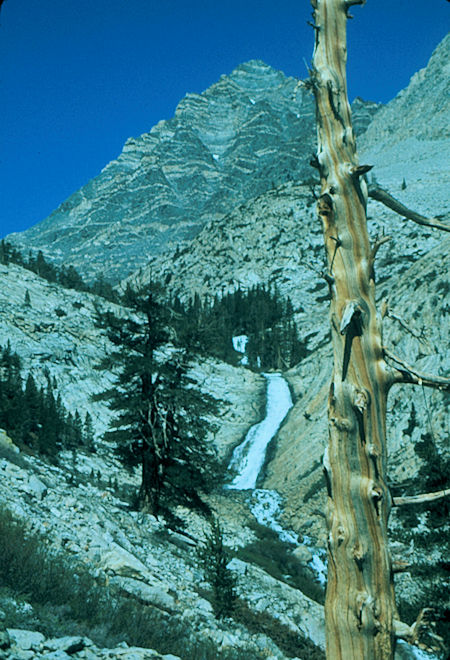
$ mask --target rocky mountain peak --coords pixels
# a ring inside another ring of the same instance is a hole
[[[450,34],[448,34],[433,52],[427,66],[413,75],[408,86],[397,95],[377,116],[363,140],[364,146],[378,142],[393,144],[409,138],[424,140],[438,140],[448,138],[450,133]]]
[[[105,167],[99,175],[70,197],[46,219],[25,232],[7,238],[25,249],[41,249],[50,260],[72,264],[89,278],[101,272],[112,281],[117,281],[145,264],[150,256],[163,253],[170,247],[193,238],[207,222],[217,220],[239,205],[290,180],[306,180],[313,175],[309,162],[315,139],[313,100],[310,93],[294,79],[258,60],[252,60],[237,67],[201,94],[188,94],[179,104],[173,118],[160,122],[147,133],[127,141],[120,156]],[[377,107],[358,103],[358,130],[365,129]]]
[[[241,64],[234,69],[228,77],[232,81],[238,85],[244,90],[259,92],[263,94],[267,88],[278,87],[286,83],[287,80],[294,80],[286,77],[284,73],[275,69],[261,60],[254,59]]]

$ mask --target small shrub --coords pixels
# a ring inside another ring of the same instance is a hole
[[[211,640],[196,639],[193,631],[183,618],[165,613],[149,605],[145,605],[122,595],[115,589],[101,584],[92,577],[85,566],[78,562],[70,562],[60,553],[56,553],[49,548],[44,537],[29,530],[23,522],[14,519],[8,510],[0,508],[0,594],[3,601],[6,597],[14,607],[8,607],[7,622],[9,627],[25,627],[39,630],[49,637],[69,634],[87,636],[99,646],[113,647],[123,640],[132,646],[156,649],[162,654],[173,654],[189,660],[245,660],[250,657],[254,660],[263,660],[265,656],[257,652],[250,654],[240,649],[224,649],[219,651]],[[26,611],[20,604],[21,596],[28,603]]]

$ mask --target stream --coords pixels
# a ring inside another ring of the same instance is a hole
[[[288,384],[280,373],[262,373],[267,382],[265,416],[263,420],[251,427],[242,443],[235,448],[229,464],[229,470],[234,476],[231,482],[224,487],[228,489],[243,490],[249,491],[248,502],[250,510],[259,524],[266,526],[275,531],[281,540],[296,546],[300,543],[298,536],[294,531],[283,528],[279,521],[282,510],[282,497],[276,490],[256,489],[257,478],[264,464],[267,447],[278,431],[287,414],[293,405]],[[314,547],[310,538],[303,536],[302,544],[310,548],[312,559],[308,563],[319,583],[325,586],[327,573],[325,551]],[[397,644],[398,652],[403,650],[404,655],[397,656],[413,660],[438,660],[436,655],[430,654],[399,639]],[[245,353],[245,341],[236,349]]]
[[[262,373],[267,382],[266,395],[266,407],[265,416],[263,420],[251,427],[242,443],[235,448],[229,464],[229,471],[235,475],[231,482],[226,487],[227,489],[244,490],[250,491],[248,500],[249,508],[259,524],[266,526],[275,531],[282,541],[295,545],[299,544],[298,536],[294,531],[284,529],[279,521],[282,509],[282,497],[276,490],[256,489],[258,476],[264,464],[267,447],[276,434],[293,404],[288,384],[280,373]],[[308,564],[315,574],[317,581],[324,585],[326,581],[326,565],[324,561],[326,553],[322,550],[313,549],[310,538],[303,536],[303,545],[310,546],[312,559]]]

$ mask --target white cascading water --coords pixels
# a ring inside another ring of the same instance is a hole
[[[250,510],[258,522],[274,530],[283,541],[293,544],[298,544],[298,535],[293,531],[284,529],[278,521],[282,506],[282,498],[277,491],[265,489],[255,489],[258,476],[264,463],[267,447],[279,428],[293,404],[288,384],[281,374],[277,373],[263,374],[267,382],[266,401],[266,411],[264,419],[250,428],[244,440],[234,451],[229,466],[230,471],[235,474],[232,482],[225,487],[231,489],[252,491],[249,501]],[[317,550],[313,555],[313,559],[309,564],[313,570],[318,581],[323,585],[326,581],[326,565],[324,561],[326,553],[322,550]],[[304,537],[302,542],[306,545],[311,545],[309,537]]]
[[[234,451],[228,469],[238,472],[228,488],[244,490],[255,488],[257,479],[264,462],[267,446],[278,430],[282,422],[293,405],[288,385],[279,372],[269,374],[263,374],[267,381],[267,395],[266,414],[264,419],[249,430],[245,439]]]

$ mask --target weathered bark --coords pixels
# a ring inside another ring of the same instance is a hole
[[[325,607],[327,645],[327,657],[331,660],[389,660],[393,658],[395,642],[394,623],[396,616],[390,555],[388,550],[387,523],[392,501],[386,483],[386,399],[391,380],[390,371],[384,360],[379,323],[375,307],[375,287],[373,271],[374,253],[369,243],[366,215],[367,188],[363,177],[369,166],[359,166],[346,88],[346,22],[350,5],[363,4],[364,0],[312,0],[314,11],[315,39],[312,79],[316,102],[318,139],[317,165],[321,179],[321,195],[318,201],[318,212],[323,224],[331,298],[330,316],[334,358],[334,366],[328,404],[329,444],[324,460],[328,491],[328,580]]]

